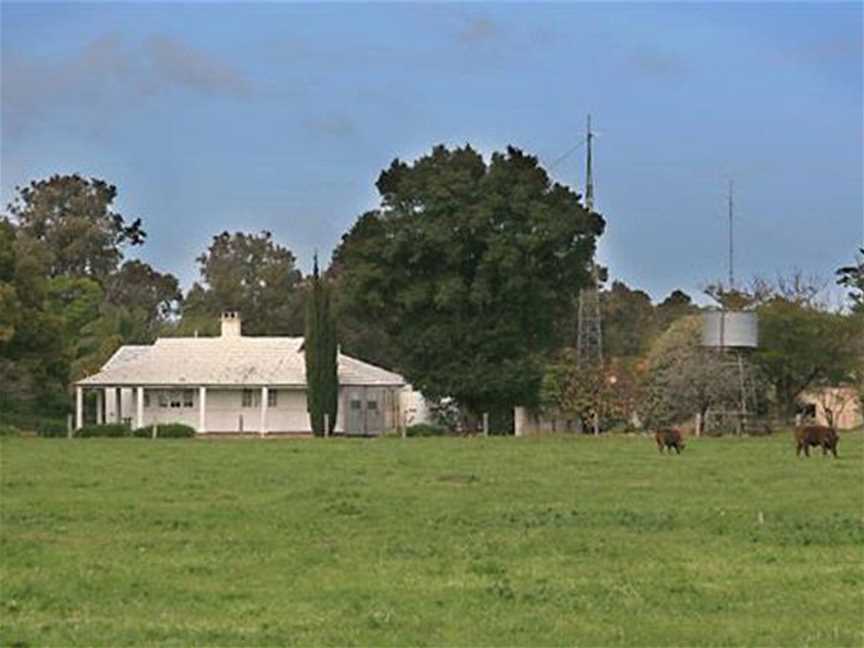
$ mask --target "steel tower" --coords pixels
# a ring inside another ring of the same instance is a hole
[[[592,286],[580,290],[577,319],[577,360],[580,365],[585,366],[602,363],[603,356],[602,347],[602,325],[599,292],[599,273],[597,265],[592,258],[590,268]],[[586,171],[585,207],[589,213],[593,213],[594,201],[594,192],[592,166],[592,141],[594,136],[591,127],[591,118],[588,114],[586,141],[587,146]]]

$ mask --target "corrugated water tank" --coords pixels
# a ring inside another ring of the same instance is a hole
[[[702,345],[709,347],[738,348],[756,348],[758,344],[758,318],[755,312],[729,311],[710,311],[703,314]]]

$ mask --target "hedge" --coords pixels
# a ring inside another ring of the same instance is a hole
[[[196,433],[193,427],[180,423],[168,423],[164,424],[156,424],[157,438],[189,438],[194,437]],[[142,438],[151,438],[153,435],[153,425],[142,427],[132,431],[132,436]]]
[[[74,436],[81,438],[119,438],[129,436],[130,432],[129,428],[124,424],[110,423],[112,424],[100,424],[86,425],[75,431]]]
[[[153,438],[153,425],[133,429],[124,424],[111,423],[98,425],[87,425],[76,431],[74,436],[82,438],[121,438],[125,437],[144,438]],[[157,438],[190,438],[195,436],[195,429],[185,424],[175,423],[156,424],[157,430]]]
[[[441,436],[447,435],[448,431],[446,427],[429,423],[418,423],[407,427],[406,434],[409,437],[418,437]]]

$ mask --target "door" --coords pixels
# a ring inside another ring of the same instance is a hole
[[[381,434],[384,430],[385,418],[383,395],[383,390],[379,388],[359,387],[346,389],[345,435],[370,436]]]
[[[366,388],[364,402],[365,410],[365,433],[368,435],[378,435],[384,432],[384,406],[383,391],[379,388]]]
[[[345,390],[346,396],[345,435],[365,435],[365,420],[363,402],[363,388],[351,388]]]

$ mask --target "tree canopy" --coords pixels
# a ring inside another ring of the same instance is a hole
[[[861,345],[864,320],[859,316],[855,317],[828,311],[807,304],[797,303],[780,295],[758,308],[760,320],[760,345],[754,358],[776,390],[778,407],[786,414],[794,410],[798,396],[810,387],[823,383],[835,384],[853,381],[862,364]]]
[[[215,327],[220,313],[226,310],[239,311],[243,317],[245,333],[252,335],[300,335],[303,329],[302,291],[298,289],[303,275],[296,267],[296,259],[291,251],[273,241],[271,233],[264,231],[259,234],[233,233],[223,232],[214,237],[207,251],[197,258],[203,283],[196,283],[188,293],[183,308],[183,321],[179,332],[189,334],[192,329]]]
[[[123,256],[123,248],[127,245],[141,245],[146,237],[139,218],[128,224],[125,217],[113,208],[117,195],[116,187],[102,180],[76,175],[56,175],[47,179],[32,181],[27,187],[16,187],[17,195],[8,208],[13,220],[20,228],[22,234],[44,243],[50,254],[47,270],[48,276],[70,276],[95,278],[101,280],[116,269]]]
[[[514,148],[493,154],[488,163],[470,146],[452,149],[439,146],[410,165],[397,159],[380,174],[376,185],[381,196],[381,208],[364,214],[344,237],[333,257],[353,312],[370,326],[383,328],[398,351],[399,367],[413,384],[430,397],[451,396],[474,412],[511,409],[513,404],[536,401],[543,368],[542,354],[557,344],[554,321],[571,308],[580,288],[589,284],[589,265],[605,222],[600,215],[588,212],[573,191],[551,181],[536,159]]]
[[[621,281],[613,281],[611,289],[601,292],[604,355],[615,357],[635,357],[646,351],[651,341],[655,336],[658,325],[655,314],[655,309],[648,294],[640,290],[633,290]]]
[[[18,236],[17,228],[9,221],[0,219],[0,303],[3,307],[0,311],[0,407],[9,408],[20,406],[27,407],[39,402],[45,411],[66,410],[64,389],[68,376],[68,357],[65,351],[65,334],[67,329],[63,314],[49,305],[49,279],[50,255],[44,242],[25,236]]]
[[[99,369],[122,343],[152,343],[161,327],[172,317],[182,296],[175,276],[158,272],[142,261],[131,260],[120,266],[125,247],[143,244],[145,235],[139,218],[130,224],[114,207],[117,189],[103,180],[72,175],[54,176],[17,189],[18,195],[9,206],[10,216],[0,220],[0,407],[60,414],[68,409],[67,384]]]

